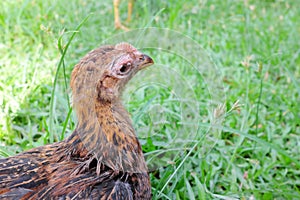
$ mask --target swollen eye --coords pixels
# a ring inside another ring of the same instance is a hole
[[[131,63],[125,63],[127,64],[123,64],[120,68],[119,70],[120,74],[125,74],[130,71],[131,65]]]

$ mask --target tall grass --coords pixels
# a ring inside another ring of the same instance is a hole
[[[193,65],[196,61],[172,52],[177,43],[182,42],[182,53],[193,54],[182,41],[177,38],[166,42],[171,48],[162,50],[151,48],[143,49],[155,59],[156,65],[141,73],[130,82],[123,96],[124,102],[131,114],[149,166],[154,199],[300,199],[300,157],[300,108],[298,104],[300,96],[299,21],[299,6],[297,1],[223,1],[219,0],[205,1],[135,1],[133,19],[128,25],[133,31],[127,33],[114,29],[113,19],[112,2],[90,1],[75,0],[71,2],[59,1],[2,1],[0,8],[0,100],[1,104],[0,117],[0,155],[6,157],[31,148],[60,140],[68,136],[74,128],[75,119],[70,106],[68,82],[72,68],[87,52],[103,43],[127,36],[129,41],[135,34],[135,28],[153,27],[171,29],[199,43],[204,49],[199,56],[200,64],[205,56],[210,57],[211,65],[203,66],[199,72]],[[141,45],[156,41],[144,32],[138,43]],[[126,0],[120,6],[122,20],[126,18]],[[221,89],[211,87],[211,80],[220,81]],[[220,91],[224,98],[219,102],[214,102]],[[207,67],[215,67],[216,75]],[[156,36],[157,41],[168,34]],[[166,31],[174,36],[174,32]],[[143,32],[136,30],[136,34]]]

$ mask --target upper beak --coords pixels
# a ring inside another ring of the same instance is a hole
[[[154,62],[152,58],[147,55],[143,54],[142,54],[140,58],[139,57],[138,68],[139,70],[143,69],[153,64],[154,64]]]

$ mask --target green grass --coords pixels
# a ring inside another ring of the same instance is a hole
[[[300,57],[300,21],[299,0],[278,1],[274,0],[262,1],[231,1],[227,0],[195,1],[136,1],[134,5],[133,19],[128,25],[132,31],[126,33],[114,29],[112,5],[112,1],[44,1],[11,1],[5,0],[0,3],[0,137],[0,156],[6,157],[31,148],[59,140],[71,134],[74,127],[75,118],[70,107],[70,90],[68,84],[72,68],[87,52],[105,43],[113,43],[123,40],[135,43],[155,59],[156,65],[142,72],[130,82],[123,96],[124,102],[131,114],[151,171],[151,177],[154,199],[300,199]],[[126,1],[122,1],[121,7],[122,19],[126,19]],[[146,27],[164,28],[158,29],[134,30]],[[83,22],[80,30],[75,30]]]

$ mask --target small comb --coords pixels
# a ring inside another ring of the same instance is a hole
[[[121,42],[121,43],[115,45],[115,49],[118,50],[123,50],[128,52],[132,52],[136,51],[136,48],[134,47],[130,44],[125,42]]]

